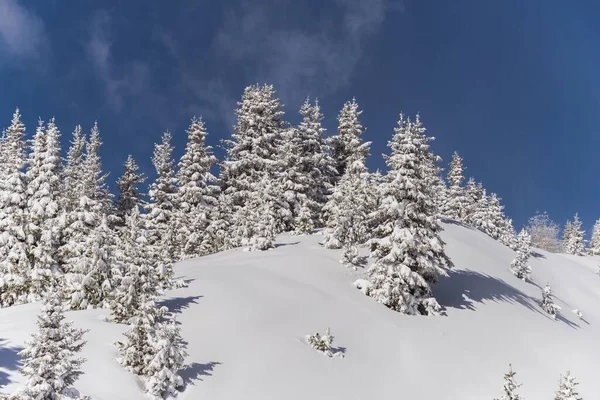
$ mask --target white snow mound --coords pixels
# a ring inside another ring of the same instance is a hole
[[[490,399],[502,396],[503,376],[511,362],[520,384],[519,393],[529,400],[553,398],[561,374],[569,369],[579,382],[580,395],[586,400],[600,397],[600,306],[600,276],[596,275],[600,258],[559,255],[538,250],[530,260],[532,282],[522,282],[508,270],[515,253],[477,230],[445,223],[442,237],[447,243],[447,252],[456,266],[448,279],[444,278],[433,288],[438,301],[447,308],[447,317],[402,316],[373,301],[352,284],[365,273],[348,269],[338,263],[341,251],[322,249],[318,244],[320,236],[278,236],[277,248],[264,252],[244,252],[240,249],[178,263],[175,274],[189,281],[189,287],[170,291],[162,303],[170,308],[182,325],[182,336],[188,343],[188,368],[182,372],[186,385],[179,399],[243,400],[372,399],[403,398],[431,400],[455,399],[468,400]],[[65,314],[80,328],[89,328],[83,353],[85,373],[74,387],[96,400],[145,399],[138,380],[115,361],[116,350],[113,344],[127,328],[100,320],[107,310],[84,310]],[[18,372],[20,362],[17,354],[34,329],[39,303],[0,309],[0,391],[11,393],[24,381]],[[345,357],[325,357],[306,343],[305,335],[324,331],[329,326],[334,337],[333,348]],[[549,281],[562,312],[555,322],[539,306],[541,289]],[[574,309],[581,311],[583,319],[579,318]]]

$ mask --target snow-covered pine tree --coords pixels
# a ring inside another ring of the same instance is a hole
[[[478,227],[480,224],[481,214],[482,212],[481,201],[484,196],[484,190],[482,184],[476,182],[471,176],[468,180],[464,189],[465,222],[473,226]]]
[[[177,181],[175,175],[174,161],[172,156],[173,148],[171,144],[172,136],[168,131],[162,134],[161,143],[155,145],[152,162],[156,170],[157,176],[155,181],[150,185],[149,194],[151,200],[147,206],[148,213],[147,215],[150,244],[161,249],[164,263],[169,263],[177,260],[180,253],[178,247],[176,237],[174,241],[172,235],[168,235],[169,229],[176,230],[174,213],[177,207]]]
[[[572,222],[569,220],[567,220],[564,227],[563,231],[562,244],[562,250],[563,252],[568,254],[569,252],[568,248],[571,242],[572,230],[573,232]]]
[[[512,219],[508,218],[504,220],[504,222],[500,237],[499,236],[499,241],[506,246],[516,251],[518,248],[517,234],[516,236],[515,230],[513,226]]]
[[[14,113],[11,125],[5,130],[2,144],[3,168],[0,183],[0,302],[3,307],[27,302],[30,291],[30,272],[32,267],[29,255],[27,232],[27,188],[24,170],[26,160],[24,135],[25,131],[18,108]]]
[[[579,383],[576,381],[575,377],[571,376],[569,371],[567,371],[566,375],[560,377],[559,388],[555,396],[554,400],[582,400],[577,391],[576,387]]]
[[[69,213],[74,211],[79,204],[79,201],[83,193],[83,183],[85,179],[83,172],[84,154],[86,143],[86,139],[83,133],[80,125],[77,125],[73,132],[64,167],[62,171],[62,198],[61,202],[63,210]]]
[[[138,172],[139,168],[132,156],[129,155],[124,165],[124,172],[117,182],[118,196],[115,203],[116,213],[118,218],[117,225],[122,227],[125,223],[125,217],[132,212],[135,207],[142,207],[144,203],[139,192],[138,185],[142,184],[146,181],[144,175]]]
[[[240,244],[247,247],[249,251],[262,251],[272,248],[275,237],[277,220],[275,203],[277,198],[281,198],[281,194],[278,190],[277,181],[272,181],[265,175],[263,178],[261,186],[263,188],[261,192],[253,192],[251,196],[243,207],[239,209],[234,218],[235,224],[237,228],[236,237],[240,238]]]
[[[208,254],[226,250],[239,246],[239,238],[234,237],[232,229],[233,213],[233,205],[230,203],[231,197],[226,196],[221,193],[218,197],[217,206],[211,210],[210,223],[207,228],[201,245],[204,253]]]
[[[25,385],[18,393],[19,398],[30,400],[37,399],[49,400],[62,398],[61,394],[65,389],[74,384],[82,373],[81,366],[86,360],[78,355],[85,343],[82,339],[83,335],[86,331],[72,327],[72,323],[64,320],[61,292],[58,288],[51,288],[47,293],[47,297],[37,318],[37,332],[32,335],[32,339],[27,343],[26,348],[19,353],[23,360],[22,374],[28,378]]]
[[[149,378],[146,385],[148,393],[157,400],[162,400],[163,398],[176,395],[177,389],[183,386],[183,379],[178,373],[184,366],[184,360],[187,355],[186,346],[181,337],[180,329],[176,324],[175,318],[169,321],[160,322],[157,327],[155,337],[152,344],[153,354],[147,366],[145,373]]]
[[[360,122],[359,118],[362,113],[354,97],[352,100],[345,103],[337,118],[338,122],[338,128],[337,135],[332,136],[328,139],[328,143],[331,149],[331,153],[335,167],[337,171],[337,177],[336,181],[339,181],[344,175],[349,164],[356,160],[358,154],[362,153],[364,159],[368,156],[368,145],[365,149],[361,136],[365,130]]]
[[[464,221],[468,212],[467,207],[467,201],[465,197],[465,189],[461,186],[464,179],[464,174],[463,159],[455,152],[449,166],[449,170],[447,176],[449,186],[445,205],[443,215],[450,218],[460,221]]]
[[[246,88],[236,111],[237,120],[231,140],[223,140],[226,150],[226,157],[221,166],[220,180],[224,195],[229,198],[224,203],[232,205],[234,214],[238,214],[240,208],[252,197],[252,193],[262,191],[260,185],[265,177],[270,180],[276,180],[284,164],[281,134],[286,125],[282,120],[283,115],[282,106],[275,96],[275,91],[272,85],[254,85]],[[284,226],[289,215],[281,198],[276,203],[277,227]],[[244,221],[232,219],[232,232],[239,230],[235,223]]]
[[[385,160],[390,170],[381,189],[382,197],[377,219],[381,221],[383,237],[376,240],[372,253],[375,263],[369,268],[367,280],[359,280],[354,284],[365,293],[394,310],[408,314],[438,314],[442,308],[433,297],[430,285],[436,282],[438,275],[446,275],[445,269],[452,265],[444,250],[444,243],[439,236],[441,229],[436,216],[431,183],[434,177],[432,167],[434,158],[429,149],[429,142],[433,139],[426,136],[418,115],[413,122],[401,115],[394,136],[388,144],[392,151],[391,155]]]
[[[436,179],[434,185],[434,201],[435,207],[437,211],[436,213],[439,218],[444,217],[443,212],[444,214],[444,206],[447,202],[448,190],[446,183],[441,174],[444,171],[440,168],[439,172],[436,176]]]
[[[588,254],[593,255],[600,255],[600,219],[598,219],[595,223],[593,228],[592,235],[589,245],[588,250]]]
[[[511,272],[518,278],[524,280],[528,279],[531,271],[531,267],[527,263],[530,256],[530,246],[531,238],[528,232],[524,228],[519,234],[517,238],[517,253],[515,259],[511,263]]]
[[[318,332],[312,335],[307,335],[306,338],[309,345],[314,349],[321,352],[331,358],[333,354],[332,351],[332,346],[334,337],[331,333],[330,328],[327,328],[324,335],[320,335]]]
[[[546,311],[552,318],[556,320],[558,313],[561,309],[561,307],[555,304],[553,298],[553,292],[548,282],[542,291],[542,298],[541,305],[544,311]]]
[[[177,176],[178,189],[177,196],[177,203],[178,207],[175,214],[176,223],[179,235],[183,239],[181,258],[187,258],[200,256],[210,252],[203,245],[207,228],[211,223],[210,218],[213,210],[216,206],[220,188],[216,184],[216,177],[210,172],[217,159],[212,152],[212,147],[206,145],[206,128],[202,119],[194,117],[187,131],[188,139],[185,152],[179,163],[179,170]]]
[[[161,276],[156,267],[153,251],[144,234],[144,221],[141,217],[137,205],[125,218],[126,223],[122,229],[122,233],[115,252],[115,265],[113,269],[115,288],[110,297],[109,306],[111,310],[111,317],[113,322],[122,323],[128,322],[145,303],[156,298],[161,292],[160,286]]]
[[[582,224],[577,213],[576,213],[573,220],[570,225],[570,229],[568,233],[566,242],[564,251],[568,254],[579,255],[585,255],[585,247],[584,238],[585,232],[581,228]],[[566,229],[565,227],[565,232],[567,232]]]
[[[286,130],[283,136],[284,140],[285,156],[284,161],[285,167],[279,179],[283,181],[284,195],[289,205],[294,221],[294,231],[301,234],[308,233],[313,229],[322,225],[322,208],[326,201],[330,191],[332,178],[337,172],[334,167],[333,160],[329,154],[323,135],[325,130],[321,123],[323,117],[317,100],[313,106],[307,98],[299,110],[303,121],[294,129]]]
[[[504,375],[504,384],[503,388],[504,394],[503,396],[495,400],[523,400],[523,398],[515,392],[522,385],[516,383],[515,377],[516,373],[512,370],[512,366],[513,365],[509,364],[509,372]]]
[[[26,173],[28,204],[27,218],[30,250],[30,258],[32,265],[30,294],[39,299],[47,291],[52,279],[59,271],[58,249],[60,245],[60,231],[58,227],[61,196],[61,183],[60,170],[61,166],[60,149],[60,133],[52,118],[45,129],[41,120],[35,135]]]
[[[503,228],[505,227],[505,217],[503,211],[503,207],[500,203],[500,200],[494,192],[489,197],[485,195],[485,190],[481,200],[481,216],[477,227],[494,239],[498,240],[501,236],[503,232]]]

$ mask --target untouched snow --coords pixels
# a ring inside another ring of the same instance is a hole
[[[433,317],[404,316],[387,309],[356,289],[352,284],[364,271],[352,271],[338,263],[342,251],[323,249],[318,243],[322,236],[279,236],[276,248],[265,252],[244,252],[239,249],[179,263],[175,274],[190,280],[189,287],[170,291],[162,302],[176,314],[188,347],[190,367],[181,373],[187,385],[178,399],[244,400],[371,399],[398,398],[421,399],[491,399],[502,396],[503,376],[511,362],[521,387],[518,392],[529,400],[552,399],[561,374],[569,370],[578,379],[581,397],[592,400],[600,395],[600,382],[596,375],[600,368],[600,276],[596,275],[600,258],[553,254],[534,249],[538,256],[530,258],[532,283],[520,281],[508,270],[515,253],[477,230],[454,224],[444,224],[442,235],[455,267],[449,278],[444,278],[433,288],[439,303],[447,307],[447,316]],[[96,400],[145,399],[136,378],[116,363],[114,341],[121,339],[126,327],[102,321],[108,310],[89,310],[66,313],[77,327],[89,329],[83,354],[88,360],[76,388]],[[16,354],[33,331],[39,303],[0,309],[0,392],[14,392],[23,378],[18,374],[19,360]],[[330,326],[335,350],[346,356],[328,358],[307,345],[305,335],[323,331]],[[562,312],[556,322],[545,314],[538,303],[545,282],[550,283]],[[579,309],[585,318],[581,321],[572,309]]]

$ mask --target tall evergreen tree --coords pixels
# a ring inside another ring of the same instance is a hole
[[[276,180],[284,164],[282,158],[283,147],[281,137],[282,131],[286,126],[282,119],[283,115],[282,106],[276,97],[274,88],[270,85],[254,85],[246,88],[236,111],[237,120],[231,140],[223,140],[226,148],[226,157],[221,166],[220,178],[224,194],[227,198],[226,203],[231,204],[235,215],[239,215],[238,210],[252,197],[252,193],[262,191],[260,185],[265,177],[270,180]],[[276,202],[276,213],[278,220],[278,226],[285,226],[285,220],[289,218],[289,210],[285,209],[282,199]],[[237,230],[235,226],[244,222],[236,218],[231,221],[232,229]]]
[[[27,216],[27,188],[24,170],[26,161],[24,136],[25,131],[18,108],[13,115],[12,123],[5,131],[2,147],[4,168],[0,182],[0,301],[3,306],[27,302],[30,290],[30,273],[32,266],[29,258]]]
[[[441,229],[436,216],[431,183],[434,179],[432,166],[434,157],[429,150],[429,142],[433,139],[426,136],[419,117],[412,121],[401,115],[393,138],[388,144],[392,151],[391,155],[386,159],[389,171],[381,191],[383,197],[378,211],[379,215],[378,220],[382,222],[383,237],[375,241],[371,256],[376,260],[368,272],[368,279],[356,281],[356,286],[368,295],[392,309],[407,314],[436,314],[441,311],[441,307],[432,295],[431,284],[435,283],[438,276],[446,274],[445,269],[452,264],[444,251],[444,243],[439,236]]]
[[[323,118],[318,102],[312,105],[307,98],[300,110],[302,121],[297,128],[286,132],[285,140],[286,148],[285,155],[287,159],[286,163],[287,167],[283,173],[285,196],[291,207],[292,215],[295,219],[294,228],[297,233],[308,233],[314,228],[322,225],[322,207],[326,203],[331,187],[331,177],[336,174],[332,159],[328,153],[324,138],[324,129],[321,123]]]
[[[455,152],[449,166],[449,170],[447,176],[449,187],[447,197],[447,202],[444,208],[444,216],[461,221],[465,221],[467,214],[467,200],[465,196],[464,189],[461,185],[464,179],[464,174],[463,159]]]
[[[340,180],[346,171],[348,165],[354,162],[348,158],[356,158],[358,153],[362,153],[363,158],[368,157],[368,145],[365,149],[361,136],[365,131],[359,120],[362,110],[360,110],[355,98],[350,101],[345,103],[337,118],[338,122],[338,130],[337,135],[330,137],[329,142],[331,149],[334,165],[337,171],[337,180]]]
[[[52,278],[59,270],[58,250],[60,243],[60,231],[58,223],[60,214],[61,188],[60,170],[61,166],[60,151],[60,133],[52,118],[44,129],[41,121],[36,132],[26,174],[28,202],[28,225],[32,270],[32,282],[30,291],[35,297],[39,297],[46,292]]]
[[[567,220],[564,227],[563,231],[562,244],[562,251],[565,253],[570,253],[569,246],[571,242],[571,237],[573,233],[573,228],[571,220]]]
[[[83,165],[86,140],[85,136],[80,125],[75,126],[62,173],[62,208],[67,212],[73,212],[79,204],[79,201],[83,193],[84,171]]]
[[[174,225],[175,219],[174,214],[177,207],[177,190],[174,163],[172,155],[173,149],[171,142],[172,137],[169,132],[165,132],[162,136],[161,143],[155,145],[152,162],[156,170],[157,176],[155,181],[150,185],[149,194],[151,200],[147,207],[148,211],[147,217],[149,224],[148,228],[150,229],[149,236],[150,244],[159,248],[165,263],[177,260],[179,254],[178,241],[173,231],[169,233],[169,229],[175,229]]]
[[[593,229],[592,235],[589,246],[588,251],[589,255],[600,255],[600,219],[598,219],[595,223]]]
[[[567,254],[580,255],[585,255],[585,246],[584,239],[585,231],[581,229],[582,224],[577,213],[576,213],[572,222],[568,236],[566,232],[565,234],[567,239],[563,246],[565,246],[564,250]]]
[[[139,191],[138,186],[146,181],[144,175],[138,172],[139,168],[132,156],[129,155],[124,165],[124,172],[117,182],[118,194],[115,207],[119,220],[118,225],[123,226],[125,222],[125,217],[130,214],[135,207],[140,207],[144,204]]]
[[[184,242],[182,248],[182,257],[186,258],[207,254],[210,250],[203,246],[207,228],[210,224],[210,219],[213,209],[216,205],[219,192],[219,188],[216,184],[216,177],[210,172],[216,161],[216,157],[212,153],[212,147],[206,145],[206,129],[202,118],[193,118],[187,132],[188,140],[185,152],[179,163],[179,170],[177,176],[178,187],[177,200],[178,207],[176,217],[179,234]]]
[[[71,327],[73,323],[64,321],[62,300],[59,289],[54,288],[48,291],[48,296],[37,318],[37,332],[32,335],[32,339],[27,343],[27,347],[20,353],[24,360],[22,370],[22,374],[26,376],[27,380],[23,389],[18,394],[20,398],[31,400],[35,399],[48,400],[60,399],[63,392],[66,388],[74,384],[82,373],[81,366],[87,360],[77,356],[85,343],[82,338],[85,331]]]
[[[520,279],[525,280],[528,278],[531,271],[531,267],[527,264],[530,254],[531,237],[527,231],[524,228],[519,234],[517,240],[517,254],[515,258],[511,263],[511,270],[516,277]]]

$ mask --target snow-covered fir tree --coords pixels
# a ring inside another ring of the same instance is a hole
[[[117,181],[118,196],[117,197],[115,206],[118,219],[118,225],[123,226],[125,222],[125,217],[132,212],[135,207],[142,207],[144,204],[141,193],[139,192],[138,185],[145,183],[145,178],[143,174],[139,172],[139,167],[131,155],[129,155],[124,165],[124,171],[120,178]]]
[[[28,214],[27,212],[29,243],[30,247],[29,252],[32,265],[30,293],[37,299],[46,292],[52,279],[59,271],[58,249],[60,245],[60,235],[59,224],[61,193],[61,183],[60,170],[61,166],[60,149],[60,133],[52,118],[44,129],[41,120],[35,135],[26,173],[28,205]]]
[[[480,201],[481,209],[480,213],[478,213],[478,221],[477,228],[481,230],[492,238],[498,240],[502,236],[505,225],[505,217],[503,211],[504,207],[500,204],[500,200],[494,192],[490,196],[486,196],[485,191]]]
[[[62,198],[61,202],[63,210],[67,212],[73,212],[78,205],[83,192],[83,183],[85,180],[83,164],[84,162],[84,155],[86,144],[86,138],[82,131],[82,127],[79,125],[74,129],[65,161],[61,176],[62,180]]]
[[[272,181],[266,176],[264,176],[261,185],[263,191],[257,192],[253,192],[243,207],[239,209],[235,216],[237,220],[235,233],[240,240],[240,245],[245,247],[251,251],[260,251],[267,250],[273,247],[273,243],[277,232],[277,217],[275,204],[280,195],[280,190],[276,181]]]
[[[531,238],[528,232],[524,228],[519,234],[517,238],[517,253],[515,259],[511,263],[511,272],[518,278],[524,280],[528,279],[531,271],[531,267],[527,263],[530,256],[531,251],[530,250]]]
[[[382,225],[382,237],[374,241],[372,256],[376,262],[368,269],[368,278],[355,283],[363,292],[392,309],[407,314],[436,314],[441,311],[441,307],[432,295],[431,284],[436,283],[438,275],[446,275],[445,269],[452,264],[444,251],[444,244],[439,235],[441,228],[437,220],[431,184],[434,177],[432,167],[434,157],[429,150],[429,142],[433,139],[426,136],[419,117],[412,121],[401,115],[393,138],[388,144],[392,151],[391,155],[385,160],[390,170],[381,189],[382,198],[381,204],[377,212]]]
[[[485,207],[482,207],[482,198],[484,198],[484,190],[482,184],[477,182],[471,176],[468,180],[464,189],[465,222],[476,227],[480,224],[481,215],[486,207],[487,209],[487,203],[485,203]]]
[[[595,223],[593,228],[592,235],[589,245],[588,250],[588,254],[593,255],[600,255],[600,219],[598,219]]]
[[[149,236],[150,244],[160,249],[164,262],[177,261],[179,255],[178,242],[177,237],[173,235],[176,233],[175,218],[175,214],[177,207],[177,182],[175,174],[174,162],[172,154],[173,148],[171,144],[172,136],[169,132],[163,133],[161,143],[155,145],[152,162],[156,170],[157,176],[155,181],[150,185],[149,192],[150,201],[147,206],[148,212],[147,218],[148,222]],[[172,231],[169,235],[170,228]]]
[[[508,218],[504,219],[504,223],[501,232],[501,234],[498,240],[503,244],[508,247],[516,251],[518,248],[518,242],[516,233],[513,224],[512,219]]]
[[[160,272],[157,268],[156,260],[153,251],[144,234],[144,221],[140,215],[138,207],[134,207],[130,214],[125,217],[125,225],[122,229],[122,233],[115,252],[115,264],[113,268],[113,282],[115,282],[115,289],[110,297],[109,305],[113,322],[122,323],[128,322],[145,303],[156,298],[161,293],[160,282],[162,278]]]
[[[554,400],[582,400],[582,397],[580,397],[576,387],[580,384],[576,381],[575,377],[571,376],[570,372],[567,371],[566,375],[560,377],[559,388],[555,396]]]
[[[461,221],[464,221],[468,213],[467,206],[468,208],[467,200],[465,196],[465,190],[462,186],[464,175],[463,159],[455,152],[449,166],[447,177],[449,187],[447,192],[446,203],[443,208],[443,215],[449,218]]]
[[[179,375],[179,371],[184,367],[184,363],[187,353],[185,350],[185,345],[181,337],[180,330],[174,319],[158,323],[152,343],[153,353],[147,365],[145,373],[148,377],[146,387],[149,394],[157,400],[162,400],[163,398],[176,395],[177,389],[183,386],[183,378]]]
[[[569,253],[568,249],[571,242],[571,238],[573,230],[572,223],[570,220],[567,220],[563,229],[563,234],[561,246],[564,253]]]
[[[18,393],[19,398],[29,400],[56,400],[62,398],[61,394],[65,389],[74,384],[82,373],[81,366],[86,360],[78,355],[85,343],[82,338],[86,331],[72,327],[72,322],[65,321],[61,293],[57,288],[51,288],[37,318],[37,332],[32,335],[32,339],[27,343],[26,348],[19,353],[23,360],[23,366],[21,372],[27,379],[24,386]]]
[[[211,210],[211,214],[209,220],[210,222],[206,229],[201,246],[207,254],[227,250],[239,246],[239,238],[233,236],[233,231],[232,224],[234,213],[232,204],[230,203],[231,197],[226,196],[221,193],[218,197],[217,205]]]
[[[216,206],[220,188],[216,184],[216,177],[210,172],[216,161],[216,157],[212,153],[212,147],[206,145],[206,129],[202,118],[193,118],[187,131],[188,139],[186,149],[179,163],[179,170],[177,176],[178,189],[177,196],[177,209],[175,215],[179,235],[182,239],[181,258],[197,257],[209,253],[211,248],[206,248],[206,243],[211,240],[205,237],[207,229],[211,222],[212,211]]]
[[[567,254],[580,255],[585,255],[585,246],[584,239],[585,231],[581,229],[582,224],[577,213],[576,213],[572,222],[570,222],[570,226],[568,230],[565,228],[564,250]]]
[[[546,212],[541,213],[536,211],[536,214],[528,220],[527,229],[530,233],[532,238],[532,246],[551,252],[559,252],[561,247],[559,237],[559,226],[553,221],[550,218]]]
[[[516,373],[512,369],[512,365],[509,364],[509,370],[504,376],[504,384],[503,388],[504,394],[503,396],[495,400],[523,400],[523,397],[516,393],[517,389],[522,385],[516,383],[515,377]]]
[[[554,303],[553,294],[552,290],[548,282],[542,291],[542,298],[541,305],[544,311],[545,311],[554,319],[556,319],[559,312],[562,308]]]
[[[313,104],[307,99],[301,107],[300,112],[302,120],[298,127],[286,130],[283,135],[284,142],[283,146],[285,150],[283,155],[284,169],[278,179],[283,182],[285,200],[289,204],[295,232],[301,234],[307,233],[322,225],[322,208],[326,201],[331,187],[332,176],[337,173],[334,167],[333,160],[328,153],[324,137],[324,129],[321,123],[323,116],[317,101]]]
[[[0,300],[2,307],[27,302],[30,291],[30,272],[32,268],[28,247],[27,198],[27,188],[24,170],[26,160],[24,134],[26,129],[21,121],[21,116],[18,108],[13,115],[12,123],[4,132],[2,144],[3,168],[0,183]]]
[[[282,106],[275,96],[275,91],[272,85],[254,85],[246,88],[236,111],[237,121],[231,139],[223,141],[226,149],[226,157],[221,166],[220,180],[224,195],[229,198],[224,201],[233,208],[234,215],[241,216],[239,210],[252,196],[253,192],[257,192],[263,189],[259,186],[265,177],[269,180],[275,180],[283,166],[283,148],[281,136],[282,131],[286,126],[282,119],[283,115]],[[275,203],[275,213],[278,219],[277,226],[282,227],[289,223],[291,216],[284,203],[282,198]],[[243,219],[231,218],[232,231],[238,230],[238,226],[244,223]]]
[[[363,142],[361,136],[365,131],[359,119],[362,112],[354,97],[352,101],[346,102],[340,112],[337,118],[338,122],[338,128],[337,135],[331,136],[328,140],[334,164],[337,171],[337,177],[336,181],[341,179],[344,175],[348,166],[357,158],[357,154],[362,153],[364,159],[368,156],[368,149]]]

